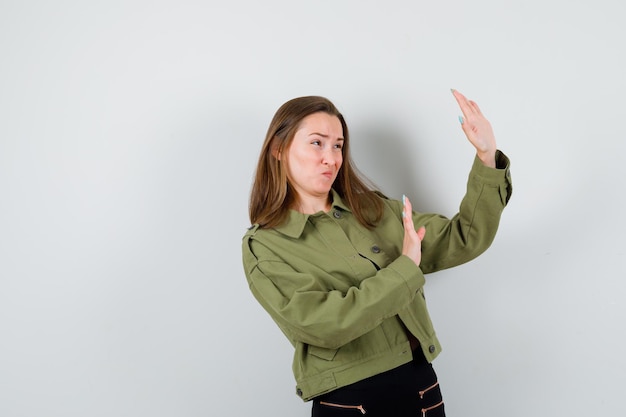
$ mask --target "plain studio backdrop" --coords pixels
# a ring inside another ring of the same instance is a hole
[[[625,5],[619,0],[406,1],[31,1],[0,1],[0,417],[169,416],[308,416],[311,408],[295,395],[291,346],[249,292],[241,265],[240,241],[248,225],[247,202],[256,161],[270,119],[282,102],[301,95],[323,95],[333,100],[349,121],[355,164],[390,197],[410,196],[417,210],[453,215],[459,206],[474,153],[459,127],[459,110],[449,90],[455,88],[477,101],[494,127],[500,148],[511,158],[514,192],[494,244],[481,258],[460,267],[428,276],[426,288],[431,313],[445,351],[435,360],[449,416],[550,416],[625,415],[626,357],[624,351],[626,274],[624,233],[626,105]]]

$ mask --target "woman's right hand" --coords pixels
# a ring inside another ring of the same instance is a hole
[[[422,225],[416,232],[414,225],[412,215],[412,206],[407,196],[403,196],[403,216],[404,234],[402,254],[407,256],[414,261],[417,266],[419,266],[421,261],[421,242],[425,236],[426,230]]]

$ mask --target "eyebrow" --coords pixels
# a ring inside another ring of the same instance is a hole
[[[312,136],[315,135],[320,136],[324,138],[329,138],[329,135],[322,134],[318,132],[313,132],[308,135],[308,136]],[[342,141],[346,140],[342,137],[340,137],[336,139],[340,141]]]

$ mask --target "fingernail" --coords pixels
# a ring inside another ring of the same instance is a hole
[[[406,215],[405,211],[402,211],[402,218],[405,218],[406,216]]]
[[[456,90],[452,88],[450,90],[452,93],[453,95]]]
[[[406,194],[405,196],[403,193],[402,198],[403,205],[406,205]]]
[[[459,121],[461,125],[464,123],[464,120],[462,116],[458,116]]]

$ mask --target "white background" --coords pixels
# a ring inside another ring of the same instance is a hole
[[[470,264],[427,277],[428,303],[445,352],[435,361],[450,416],[625,415],[626,357],[624,350],[625,289],[624,201],[626,112],[625,6],[619,0],[431,1],[99,1],[1,1],[0,6],[0,415],[4,417],[165,416],[307,416],[311,409],[294,394],[290,345],[248,291],[241,265],[240,242],[248,224],[247,201],[258,153],[272,114],[286,99],[309,94],[329,96],[345,115],[351,130],[354,159],[361,170],[393,198],[406,192],[418,210],[455,214],[474,154],[459,128],[457,107],[448,89],[456,88],[478,102],[494,127],[499,145],[511,159],[515,191],[491,250]]]

